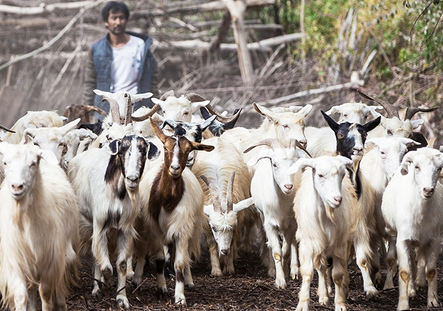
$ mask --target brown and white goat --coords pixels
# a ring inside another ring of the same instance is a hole
[[[140,247],[135,247],[137,264],[134,279],[139,278],[142,273],[148,246],[155,255],[157,266],[157,279],[159,291],[164,294],[167,290],[163,271],[164,259],[163,246],[171,242],[175,243],[175,253],[174,268],[176,275],[175,302],[180,304],[185,305],[184,285],[193,286],[192,277],[190,271],[190,257],[189,248],[198,251],[199,246],[200,227],[204,218],[203,207],[204,198],[203,191],[195,175],[186,166],[189,153],[194,150],[211,151],[215,147],[190,141],[182,136],[168,136],[151,120],[151,124],[155,133],[164,145],[164,162],[152,167],[143,177],[140,183],[140,194],[143,232],[138,232],[145,239],[141,241]],[[189,245],[193,242],[197,245]]]
[[[32,145],[19,145],[2,142],[0,146],[0,153],[3,157],[6,178],[0,191],[0,218],[2,222],[0,229],[0,289],[4,303],[12,310],[37,310],[37,292],[39,292],[42,303],[42,310],[67,310],[65,298],[68,293],[69,283],[71,279],[71,269],[76,275],[78,260],[77,253],[80,243],[78,228],[79,211],[75,194],[64,172],[60,167],[56,158],[52,152],[44,150]]]

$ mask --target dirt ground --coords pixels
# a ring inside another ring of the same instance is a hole
[[[210,277],[209,258],[207,252],[203,252],[199,263],[194,264],[192,270],[195,287],[191,289],[185,289],[187,308],[181,307],[174,304],[174,293],[175,279],[167,279],[168,293],[164,298],[158,297],[156,293],[155,266],[151,265],[145,267],[144,279],[140,287],[136,287],[128,281],[126,289],[131,306],[131,310],[285,310],[295,310],[298,302],[298,293],[302,280],[290,280],[286,289],[277,289],[274,285],[274,280],[267,275],[267,269],[261,265],[258,252],[254,252],[250,255],[240,257],[236,265],[236,274],[232,276]],[[92,278],[91,257],[83,257],[82,261],[83,265],[80,271],[79,287],[73,289],[68,300],[68,310],[119,310],[115,301],[116,285],[116,275],[112,279],[112,285],[102,299],[98,299],[91,296],[92,286]],[[361,273],[353,262],[348,268],[350,275],[350,291],[347,301],[348,310],[396,310],[398,299],[398,288],[382,291],[382,285],[376,285],[380,292],[378,299],[369,300],[365,297],[362,287]],[[411,310],[443,310],[443,307],[430,309],[426,308],[426,290],[420,289],[416,297],[409,300]],[[311,288],[311,310],[334,310],[333,301],[333,295],[328,306],[321,306],[316,296],[317,283],[317,276],[315,276]],[[440,258],[438,268],[438,293],[442,302],[443,284],[443,262]],[[397,276],[393,282],[397,285]],[[383,278],[386,270],[382,269]]]

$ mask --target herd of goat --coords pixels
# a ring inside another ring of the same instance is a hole
[[[443,219],[443,188],[439,180],[443,163],[442,151],[427,146],[427,140],[416,130],[424,121],[419,119],[411,120],[416,111],[407,110],[403,120],[394,114],[389,105],[371,106],[361,103],[345,103],[322,113],[328,127],[305,126],[305,119],[312,110],[312,105],[269,108],[253,103],[254,109],[264,117],[261,126],[251,129],[235,126],[241,110],[230,116],[216,112],[204,98],[194,93],[176,97],[173,91],[167,92],[160,99],[150,98],[156,106],[133,111],[134,102],[152,97],[151,93],[132,95],[124,92],[112,93],[95,90],[110,106],[110,113],[101,121],[90,123],[91,113],[106,114],[94,107],[70,106],[63,117],[54,111],[30,111],[9,129],[2,127],[0,177],[0,290],[4,304],[12,310],[37,310],[37,296],[41,298],[43,310],[66,310],[66,298],[71,283],[75,281],[81,253],[90,252],[94,259],[93,296],[102,296],[101,284],[108,284],[117,269],[117,304],[124,309],[130,308],[125,288],[128,280],[140,285],[143,275],[143,268],[148,258],[155,260],[158,292],[163,295],[167,293],[164,269],[171,263],[175,273],[175,303],[186,306],[185,286],[193,287],[191,263],[200,256],[201,246],[209,249],[212,276],[234,274],[238,251],[251,251],[251,243],[260,241],[262,261],[278,288],[285,289],[289,277],[302,279],[297,310],[308,310],[314,269],[318,272],[318,300],[325,306],[333,294],[335,310],[345,310],[349,286],[348,262],[354,259],[361,272],[364,292],[369,299],[379,294],[374,284],[381,281],[380,259],[386,262],[385,289],[394,287],[393,276],[398,273],[399,293],[398,310],[409,309],[409,297],[416,295],[417,288],[428,284],[427,307],[438,307],[436,266],[439,254]],[[388,118],[376,111],[384,108]]]

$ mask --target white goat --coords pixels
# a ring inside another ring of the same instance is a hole
[[[64,170],[67,170],[70,161],[78,154],[84,151],[88,148],[92,141],[96,139],[98,136],[91,131],[83,128],[81,129],[74,129],[68,132],[64,137],[66,144],[67,149],[66,153],[62,156],[61,161],[61,165]]]
[[[107,147],[90,149],[78,155],[71,160],[68,169],[68,175],[77,194],[81,211],[80,226],[83,240],[91,247],[94,258],[95,279],[92,294],[96,296],[101,296],[98,280],[108,284],[113,270],[110,259],[114,248],[117,256],[116,264],[118,277],[118,288],[116,300],[119,306],[128,309],[129,305],[125,290],[126,282],[127,266],[131,261],[133,249],[133,239],[136,235],[134,228],[134,222],[139,212],[139,183],[143,173],[146,161],[157,157],[159,153],[155,145],[138,136],[132,135],[112,141]]]
[[[388,265],[395,263],[395,251],[397,252],[399,271],[399,297],[398,310],[409,310],[409,296],[416,296],[416,274],[419,278],[422,274],[417,272],[414,250],[417,249],[417,258],[424,261],[423,269],[426,268],[426,275],[428,283],[427,306],[431,308],[439,306],[437,291],[437,274],[436,264],[440,252],[441,230],[443,219],[443,186],[438,181],[443,165],[443,156],[440,151],[426,147],[407,153],[404,157],[400,166],[394,174],[383,195],[382,211],[387,227],[388,233],[392,235],[396,241],[396,250],[392,243],[386,258]],[[418,285],[425,285],[425,280],[417,280]]]
[[[252,205],[252,200],[246,200],[250,197],[249,192],[250,179],[247,165],[244,161],[242,156],[233,144],[222,138],[215,137],[205,140],[205,144],[213,145],[215,148],[211,153],[199,153],[192,170],[197,177],[201,177],[206,183],[200,182],[205,194],[205,202],[204,211],[208,218],[207,224],[203,227],[210,253],[211,271],[211,275],[215,276],[219,276],[223,275],[220,266],[219,256],[226,261],[223,271],[226,275],[235,273],[234,262],[241,239],[241,233],[244,224],[243,220],[247,215],[245,209]],[[236,177],[235,186],[231,180],[234,172]]]
[[[312,159],[299,159],[291,169],[291,173],[300,170],[304,170],[300,186],[294,200],[294,211],[298,226],[296,235],[299,245],[300,270],[302,278],[302,285],[300,289],[297,310],[309,310],[310,286],[313,276],[313,268],[318,271],[318,294],[320,304],[326,305],[329,300],[326,282],[328,259],[332,258],[332,278],[335,284],[335,310],[346,310],[345,302],[348,294],[349,278],[347,267],[349,252],[349,246],[352,239],[353,229],[356,219],[357,199],[351,183],[344,179],[346,172],[345,166],[352,165],[352,161],[344,157],[323,156]]]
[[[28,128],[53,127],[59,127],[63,126],[63,121],[66,120],[66,117],[61,116],[55,111],[46,111],[29,111],[22,117],[16,121],[11,130],[15,131],[15,133],[6,133],[4,137],[3,136],[3,141],[18,144],[22,139],[24,130]]]
[[[42,310],[67,310],[65,298],[68,293],[69,283],[71,279],[71,272],[77,273],[79,239],[78,224],[79,211],[75,194],[63,170],[59,167],[58,162],[53,153],[34,146],[11,144],[4,142],[0,144],[0,152],[3,156],[6,178],[0,191],[0,218],[2,222],[0,229],[0,289],[3,300],[8,307],[13,310],[37,310],[37,289],[42,301]]]
[[[300,182],[301,174],[296,175],[289,173],[289,168],[301,157],[306,155],[297,152],[295,140],[292,140],[289,147],[285,148],[275,139],[266,139],[245,150],[247,152],[258,146],[264,145],[271,148],[262,149],[252,159],[248,161],[248,165],[255,165],[256,169],[251,182],[251,195],[256,207],[263,214],[264,220],[263,224],[274,265],[270,262],[268,273],[271,277],[275,277],[275,283],[278,288],[285,288],[288,274],[287,268],[290,255],[291,256],[290,274],[293,280],[298,274],[298,263],[295,236],[297,226],[294,216],[293,205],[294,197]],[[280,235],[283,239],[280,243]]]
[[[51,151],[55,154],[61,165],[62,165],[62,158],[67,152],[68,148],[66,140],[65,135],[76,127],[80,120],[79,118],[63,126],[59,127],[28,128],[23,132],[23,137],[21,143],[28,144],[33,144],[40,147],[42,149]]]
[[[347,122],[363,124],[367,122],[370,118],[374,119],[381,115],[375,110],[381,110],[384,108],[381,106],[369,106],[363,103],[346,103],[331,107],[328,111],[324,112],[328,115],[332,115],[336,113],[340,114],[338,122],[339,123]]]
[[[127,92],[123,91],[119,91],[114,93],[103,91],[96,89],[95,88],[94,93],[103,97],[103,100],[113,99],[117,102],[118,106],[118,112],[120,124],[129,124],[133,110],[134,103],[152,97],[153,94],[149,92],[140,94],[131,94]],[[116,122],[116,119],[111,108],[107,117],[105,117],[103,124],[105,127],[111,122]]]

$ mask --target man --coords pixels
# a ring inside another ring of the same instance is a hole
[[[157,63],[153,55],[150,50],[153,40],[149,36],[132,32],[126,31],[126,27],[129,16],[129,9],[123,2],[109,1],[102,10],[102,16],[105,26],[109,31],[107,35],[92,45],[89,53],[87,65],[85,72],[84,87],[82,101],[83,105],[95,105],[109,113],[109,103],[101,101],[102,97],[94,94],[92,90],[96,89],[114,93],[118,91],[126,91],[132,94],[152,92],[155,98],[158,94]],[[150,99],[135,103],[134,109],[144,106],[152,106]],[[97,118],[101,119],[104,117],[97,114]]]

